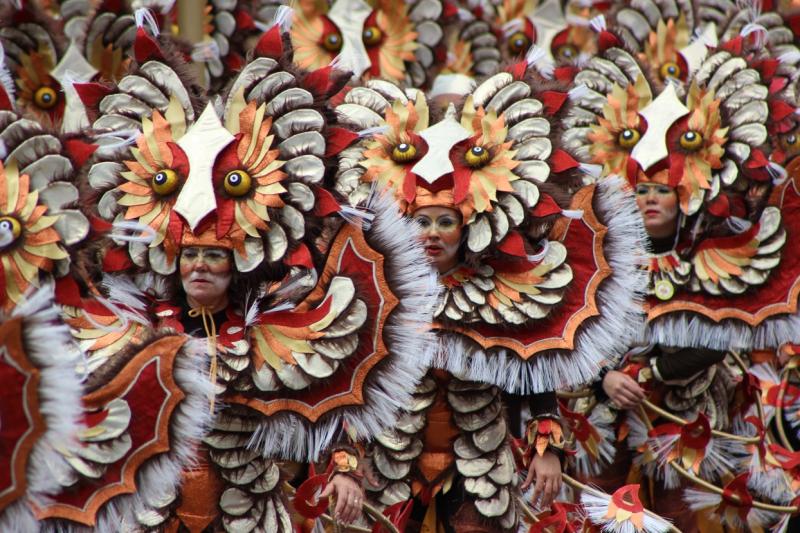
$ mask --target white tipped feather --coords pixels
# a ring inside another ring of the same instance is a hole
[[[160,31],[157,22],[151,10],[145,7],[137,9],[134,13],[134,18],[137,27],[142,28],[146,25],[150,30],[151,34],[155,37],[159,37]]]

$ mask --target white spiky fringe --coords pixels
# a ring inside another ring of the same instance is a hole
[[[611,497],[595,488],[592,492],[583,491],[581,495],[581,502],[590,521],[596,525],[601,527],[603,532],[624,533],[667,533],[670,529],[670,523],[659,516],[644,512],[643,519],[643,530],[636,527],[629,519],[619,522],[615,517],[607,518]]]
[[[744,531],[752,528],[759,530],[768,525],[778,523],[781,517],[779,513],[770,512],[754,508],[750,508],[746,516],[746,521],[742,520],[738,513],[715,513],[715,516],[719,517],[721,523],[730,527],[737,531]],[[706,509],[716,509],[722,502],[722,496],[718,494],[692,488],[688,488],[684,491],[683,498],[692,511],[696,511]]]
[[[613,462],[616,454],[614,425],[615,417],[605,403],[599,403],[593,408],[587,420],[597,432],[600,440],[597,444],[597,456],[592,455],[577,438],[575,441],[575,454],[571,457],[577,473],[583,477],[598,476]]]
[[[741,321],[730,319],[714,322],[696,314],[685,312],[674,312],[655,319],[647,323],[647,336],[652,342],[666,346],[677,346],[689,348],[702,348],[725,351],[730,350],[749,351],[755,349],[762,350],[775,349],[786,342],[797,342],[797,333],[800,329],[800,314],[782,315],[764,320],[754,328]]]
[[[384,253],[387,279],[399,301],[398,305],[387,321],[383,333],[390,354],[366,381],[365,405],[345,409],[330,413],[313,424],[293,414],[283,413],[267,418],[253,434],[249,446],[260,450],[266,456],[297,460],[316,460],[346,423],[358,439],[369,439],[394,424],[401,409],[407,406],[411,399],[411,393],[429,368],[435,343],[435,337],[429,328],[439,291],[437,277],[430,266],[417,239],[418,229],[413,222],[402,217],[394,200],[388,196],[373,196],[367,207],[376,215],[366,238]]]
[[[157,22],[151,10],[145,7],[137,9],[134,13],[134,17],[136,26],[142,28],[146,25],[150,30],[151,34],[155,37],[159,37],[160,31]]]
[[[11,311],[11,318],[21,317],[23,321],[23,340],[27,356],[40,371],[40,380],[37,391],[46,427],[45,433],[34,445],[27,466],[27,491],[26,498],[33,502],[41,503],[46,500],[46,495],[57,491],[62,487],[46,466],[61,458],[54,448],[76,440],[76,436],[82,427],[81,380],[75,369],[81,360],[81,354],[66,325],[61,321],[59,311],[54,302],[54,289],[52,284],[46,284],[27,294],[25,299]],[[6,507],[0,515],[0,531],[36,531],[38,526],[27,502],[20,500]]]
[[[196,451],[201,440],[207,433],[214,414],[210,411],[209,398],[214,391],[207,370],[207,339],[193,339],[185,343],[175,360],[174,373],[175,381],[187,396],[178,406],[170,428],[170,451],[148,462],[139,472],[137,493],[118,503],[119,507],[125,510],[124,520],[134,523],[135,515],[155,506],[177,492],[181,479],[182,472],[192,467],[197,459]],[[118,531],[118,524],[111,522],[107,531]]]
[[[718,480],[728,472],[737,471],[744,458],[749,456],[748,452],[741,442],[730,439],[715,436],[710,439],[704,451],[704,457],[700,465],[699,476],[704,479]],[[671,435],[653,436],[648,439],[648,445],[657,458],[659,469],[663,472],[660,478],[664,480],[665,487],[669,489],[677,488],[679,484],[678,477],[669,474],[673,469],[669,464],[669,456],[678,444],[681,434]]]
[[[759,380],[762,391],[765,391],[770,387],[779,385],[781,380],[777,370],[771,363],[760,363],[749,367],[747,371]],[[770,424],[776,411],[776,407],[765,403],[763,405],[764,419],[762,422],[767,426]],[[754,414],[758,414],[754,405],[749,410]]]
[[[649,445],[649,436],[648,429],[640,417],[636,414],[628,413],[626,417],[629,429],[628,436],[626,442],[629,449],[633,454],[633,464],[641,470],[644,475],[651,479],[655,479],[668,488],[673,488],[679,486],[680,480],[676,471],[671,468],[660,468],[656,455],[652,451]]]
[[[602,367],[616,363],[637,339],[643,325],[642,298],[647,282],[647,273],[638,267],[644,259],[644,229],[641,216],[631,193],[620,178],[609,178],[600,182],[595,193],[595,212],[608,228],[604,251],[613,273],[604,281],[596,295],[600,315],[586,322],[576,331],[574,350],[554,350],[537,355],[526,361],[507,349],[495,347],[486,352],[474,342],[458,334],[442,334],[435,364],[462,379],[492,383],[510,392],[525,394],[580,387],[593,380]]]
[[[771,502],[775,502],[782,505],[790,505],[793,498],[794,494],[791,488],[787,483],[787,478],[782,468],[773,466],[768,464],[761,464],[759,453],[753,453],[753,461],[751,462],[750,475],[748,482],[748,489],[761,499]]]
[[[117,496],[103,505],[97,513],[95,527],[87,528],[70,522],[48,521],[42,526],[41,531],[64,533],[92,532],[101,533],[115,533],[121,531],[138,531],[142,529],[135,517],[152,509],[159,509],[158,505],[175,500],[183,473],[195,464],[197,457],[196,453],[202,438],[207,434],[213,418],[210,409],[209,399],[213,389],[207,370],[208,360],[206,339],[191,339],[183,345],[174,360],[173,373],[176,383],[185,394],[185,398],[177,406],[170,424],[170,448],[168,452],[157,455],[146,462],[136,474],[136,493]]]

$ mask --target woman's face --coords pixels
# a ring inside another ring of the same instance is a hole
[[[217,311],[227,306],[228,300],[227,296],[232,276],[232,269],[230,253],[226,248],[199,247],[186,247],[181,250],[180,263],[180,273],[183,288],[187,296],[188,303],[192,308],[205,307],[213,311]]]
[[[639,183],[636,188],[636,200],[643,217],[646,230],[649,236],[657,239],[670,237],[674,235],[677,230],[678,206],[678,197],[674,189],[666,185],[653,183]]]
[[[427,254],[432,260],[440,273],[446,273],[457,265],[459,248],[461,241],[462,232],[461,217],[458,211],[444,207],[425,207],[417,210],[412,217],[419,225],[422,231],[421,238]]]

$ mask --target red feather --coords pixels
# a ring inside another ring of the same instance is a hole
[[[281,57],[283,53],[283,46],[282,37],[279,25],[274,25],[272,28],[265,32],[259,40],[255,48],[256,57],[269,57],[277,59]]]

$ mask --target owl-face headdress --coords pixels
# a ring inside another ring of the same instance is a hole
[[[465,343],[453,351],[469,354],[463,358],[446,356],[438,363],[468,374],[477,366],[494,370],[503,366],[489,361],[504,361],[521,371],[501,376],[488,371],[474,378],[494,382],[513,390],[541,390],[571,381],[548,355],[566,348],[552,331],[538,324],[564,324],[558,316],[558,308],[589,309],[608,295],[592,283],[587,293],[575,287],[588,287],[589,279],[573,260],[570,250],[582,247],[581,240],[598,231],[612,240],[620,237],[614,221],[602,222],[589,213],[604,212],[602,197],[611,191],[587,190],[564,202],[581,166],[568,152],[552,142],[553,117],[569,104],[569,94],[556,90],[538,90],[542,82],[523,62],[509,71],[494,75],[479,86],[465,99],[442,114],[432,111],[423,93],[403,90],[382,81],[372,81],[350,90],[336,110],[340,123],[363,137],[341,153],[336,188],[353,205],[360,205],[373,191],[395,197],[406,215],[420,207],[433,205],[455,208],[463,217],[463,265],[441,278],[446,290],[435,316],[449,343]],[[581,331],[567,327],[565,337],[574,341],[585,333],[590,344],[591,328]],[[603,272],[607,256],[596,248],[595,268]],[[589,369],[593,363],[581,353],[579,367]],[[587,301],[579,303],[569,295],[590,294]],[[631,211],[626,223],[638,225],[636,213]],[[488,361],[470,366],[471,359]],[[600,273],[610,286],[616,282]],[[600,324],[604,318],[589,312]]]
[[[0,296],[0,308],[6,310],[23,301],[27,292],[43,283],[67,275],[70,268],[70,248],[82,242],[89,233],[89,222],[77,207],[79,196],[78,188],[72,183],[80,157],[77,153],[84,145],[76,140],[66,141],[31,120],[22,119],[11,110],[1,110],[0,115],[0,135],[4,148],[2,168],[0,172],[0,242],[0,259],[4,290]]]
[[[160,296],[159,281],[174,278],[181,247],[212,246],[231,249],[235,270],[253,294],[265,294],[260,308],[238,309],[246,302],[235,302],[240,317],[222,332],[217,381],[218,394],[263,416],[255,440],[269,453],[295,457],[315,457],[333,436],[332,430],[346,417],[356,435],[367,436],[390,418],[393,408],[379,398],[399,402],[425,367],[417,361],[395,359],[393,353],[424,354],[425,335],[407,335],[406,326],[413,323],[424,331],[425,309],[432,307],[427,268],[415,247],[412,229],[387,202],[372,204],[369,229],[345,223],[338,213],[345,210],[325,186],[326,157],[336,153],[323,104],[349,77],[327,67],[309,73],[294,67],[289,43],[278,24],[260,38],[253,57],[219,100],[204,101],[191,94],[174,59],[151,41],[150,50],[117,85],[83,84],[77,88],[90,110],[95,130],[120,137],[119,147],[104,150],[87,172],[87,182],[97,193],[97,217],[117,226],[134,225],[143,238],[116,244],[115,253],[124,250],[133,265],[119,267],[129,273],[150,273],[138,279],[147,291]],[[156,315],[179,328],[175,309],[165,301]],[[294,432],[296,447],[277,440],[286,431]],[[389,385],[397,390],[390,396],[378,392]],[[281,303],[280,310],[270,311],[270,301]],[[395,382],[406,378],[408,388]]]
[[[71,89],[73,82],[86,82],[94,78],[98,72],[87,60],[76,43],[68,41],[65,36],[65,21],[37,8],[34,4],[25,2],[18,10],[11,4],[5,6],[1,17],[9,23],[0,28],[0,41],[4,54],[3,62],[8,67],[13,83],[15,105],[18,112],[57,131],[76,132],[87,126],[83,108],[77,95]]]
[[[562,2],[551,0],[542,1],[530,0],[499,0],[480,5],[480,16],[492,26],[493,32],[499,36],[498,48],[504,60],[517,61],[524,57],[533,45],[543,52],[543,61],[547,66],[546,72],[561,80],[568,81],[577,71],[582,64],[597,51],[596,35],[591,27],[591,20],[606,10],[607,6],[600,2]]]
[[[342,0],[317,2],[309,0],[303,0],[294,5],[291,26],[291,37],[296,64],[302,68],[313,70],[329,65],[335,58],[357,78],[380,78],[420,87],[430,82],[428,69],[434,68],[442,59],[444,29],[442,25],[445,3],[438,0],[423,0],[411,2],[395,2],[387,0]],[[257,12],[261,20],[270,20],[278,7],[268,4]]]
[[[787,226],[793,203],[792,186],[780,185],[781,197],[766,201],[775,179],[780,179],[781,169],[769,159],[772,148],[768,142],[768,132],[774,124],[775,107],[770,100],[770,86],[735,44],[726,43],[708,51],[706,57],[682,84],[668,83],[660,90],[634,57],[618,44],[592,59],[574,81],[589,88],[576,102],[577,111],[568,118],[564,138],[566,145],[574,148],[582,161],[604,164],[603,175],[624,175],[631,183],[656,182],[675,188],[680,210],[675,249],[654,256],[650,262],[652,306],[649,313],[655,337],[664,342],[693,342],[687,320],[694,312],[716,323],[726,317],[735,319],[717,327],[736,332],[735,342],[751,343],[760,326],[772,320],[783,321],[793,305],[791,284],[779,272],[793,269],[793,262],[782,251],[791,231]],[[770,313],[763,313],[753,294],[770,294],[764,298],[776,304]],[[774,343],[781,335],[775,328],[770,335],[757,334],[761,345]],[[725,349],[731,336],[709,348]],[[615,42],[613,34],[604,41]]]

